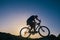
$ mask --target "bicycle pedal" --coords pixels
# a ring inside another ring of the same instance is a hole
[[[34,33],[39,33],[37,31]]]
[[[35,35],[35,33],[32,33],[32,35]]]

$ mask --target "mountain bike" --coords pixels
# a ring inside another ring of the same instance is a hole
[[[40,23],[36,23],[36,27],[35,28],[36,32],[34,32],[33,28],[31,31],[31,28],[27,27],[23,27],[20,31],[20,36],[27,38],[32,34],[33,35],[37,33],[39,33],[40,36],[45,37],[50,35],[50,31],[48,27],[44,26],[40,26]]]

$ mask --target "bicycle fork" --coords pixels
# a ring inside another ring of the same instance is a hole
[[[44,32],[46,31],[42,29],[42,27],[37,26],[35,29],[38,31],[38,30],[40,27],[43,32]]]
[[[41,29],[44,33],[46,31],[42,29],[42,26]]]

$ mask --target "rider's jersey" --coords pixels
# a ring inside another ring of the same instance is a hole
[[[35,20],[35,16],[32,15],[32,16],[28,18],[27,23],[27,25],[31,23]]]

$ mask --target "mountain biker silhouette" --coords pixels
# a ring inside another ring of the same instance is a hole
[[[37,15],[33,15],[29,17],[26,22],[28,23],[26,24],[30,26],[26,27],[23,27],[20,31],[20,36],[27,38],[29,38],[31,34],[33,35],[37,33],[39,33],[40,36],[45,37],[50,35],[50,31],[48,27],[44,26],[42,26],[40,25],[41,21],[42,20],[39,20]],[[21,34],[24,33],[23,35]]]
[[[32,28],[30,30],[34,29],[34,32],[36,32],[35,27],[37,22],[36,21],[36,20],[40,22],[41,24],[41,20],[39,20],[37,15],[34,15],[30,16],[27,20],[27,25],[28,25]]]

